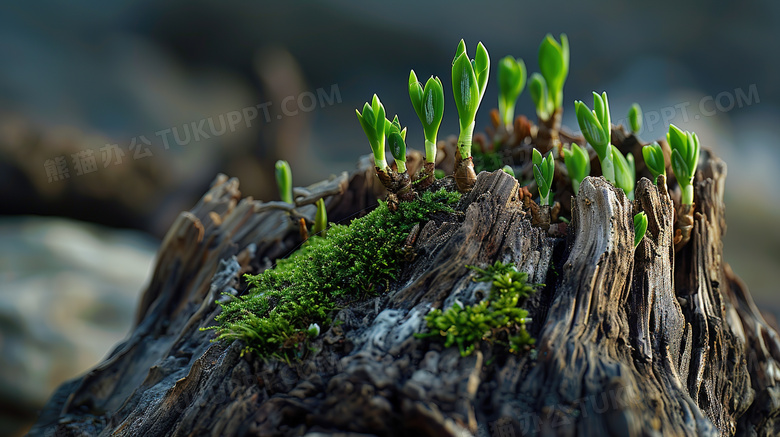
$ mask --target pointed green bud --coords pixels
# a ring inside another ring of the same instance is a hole
[[[514,171],[512,167],[508,165],[504,165],[502,168],[503,171],[513,177],[515,177],[515,175]]]
[[[541,165],[543,158],[540,152],[535,148],[534,148],[532,152],[532,159],[533,165]]]
[[[692,204],[694,194],[692,185],[698,163],[700,151],[699,140],[695,133],[687,132],[682,131],[674,125],[670,125],[667,135],[667,140],[672,151],[671,161],[672,169],[679,184],[682,190],[682,198],[681,200],[683,204]]]
[[[634,158],[630,153],[628,158],[623,155],[614,145],[611,145],[612,154],[612,158],[614,166],[615,178],[615,185],[623,190],[629,199],[634,200],[634,195],[635,181],[636,181],[634,169]]]
[[[277,185],[281,200],[289,204],[294,204],[292,185],[292,175],[290,166],[288,162],[284,160],[278,160],[275,165],[275,173]]]
[[[396,115],[391,123],[388,123],[387,132],[387,145],[396,162],[398,172],[402,173],[406,172],[406,143],[405,145],[406,128],[401,129],[400,121]]]
[[[537,115],[541,120],[547,120],[550,118],[552,111],[550,110],[551,102],[548,101],[547,94],[547,88],[545,80],[539,73],[533,73],[529,82],[529,93],[530,93],[536,109]]]
[[[609,143],[611,141],[611,121],[607,93],[605,92],[599,95],[593,91],[594,101],[594,112],[599,121],[605,137]]]
[[[672,168],[676,178],[681,186],[691,184],[692,176],[689,172],[687,164],[682,156],[679,151],[676,149],[672,151]]]
[[[560,45],[549,33],[543,40],[539,48],[539,63],[541,74],[545,78],[549,93],[548,97],[552,104],[552,112],[562,104],[562,93],[564,84],[568,74],[569,64],[569,49],[568,40],[565,34],[561,34],[561,41]]]
[[[584,148],[580,148],[576,143],[571,143],[571,149],[564,149],[564,162],[569,173],[575,195],[578,194],[580,184],[590,173],[591,168],[590,163],[590,158],[587,152]]]
[[[458,56],[462,54],[466,54],[466,45],[464,39],[461,39],[458,45],[456,51],[455,58],[456,60]]]
[[[311,234],[314,235],[318,235],[323,238],[326,237],[327,223],[327,213],[324,201],[321,197],[316,203],[317,208],[314,225]]]
[[[634,222],[635,237],[634,240],[634,247],[636,248],[643,239],[647,229],[648,225],[648,220],[645,212],[640,212],[634,216],[633,222]]]
[[[534,178],[535,178],[539,192],[540,200],[540,204],[543,206],[550,205],[552,201],[552,195],[551,190],[554,174],[554,158],[551,152],[544,159],[538,150],[534,148],[532,153],[533,167]]]
[[[425,156],[426,162],[435,163],[437,150],[436,145],[438,131],[443,117],[444,105],[444,97],[443,88],[440,78],[431,76],[426,83],[424,89],[418,81],[416,75],[412,69],[409,79],[409,89],[410,99],[417,115],[423,126],[425,138]]]
[[[385,171],[386,166],[385,153],[385,134],[388,122],[385,117],[385,111],[383,105],[375,93],[370,106],[367,102],[364,106],[362,113],[356,110],[356,113],[361,126],[369,141],[374,156],[375,164],[381,171]]]
[[[642,153],[646,166],[650,172],[654,179],[654,183],[657,183],[658,175],[665,175],[665,161],[663,151],[660,145],[656,142],[651,144],[647,145],[642,148]]]
[[[576,116],[583,135],[588,143],[594,148],[601,160],[605,158],[608,152],[609,138],[605,136],[600,122],[595,111],[591,111],[583,101],[575,101],[575,108]]]
[[[411,102],[414,109],[420,119],[422,120],[421,112],[423,97],[423,88],[418,80],[414,70],[410,71],[408,87]]]
[[[643,114],[640,105],[637,103],[633,103],[629,110],[628,115],[628,120],[630,128],[633,134],[637,134],[641,130],[642,126],[643,118]]]
[[[459,117],[461,131],[474,121],[479,101],[479,90],[476,77],[474,73],[473,68],[466,54],[464,52],[456,59],[452,69],[453,96],[454,96]]]
[[[471,149],[476,113],[485,91],[489,74],[489,56],[484,46],[479,42],[476,53],[476,58],[472,60],[469,59],[465,49],[465,42],[461,39],[452,67],[452,78],[453,94],[458,112],[460,127],[460,133],[458,141],[458,149],[463,159],[471,158]]]
[[[681,130],[675,125],[671,124],[667,133],[667,141],[671,149],[681,151],[682,155],[684,153],[682,151],[687,151],[687,136],[685,132]]]
[[[474,60],[474,71],[478,82],[480,97],[480,102],[484,95],[489,76],[490,64],[489,54],[483,44],[479,41]]]
[[[525,65],[522,59],[516,59],[511,56],[507,56],[499,62],[498,75],[499,91],[498,106],[500,118],[508,129],[512,126],[514,119],[515,105],[518,98],[525,86],[526,82],[526,70]]]

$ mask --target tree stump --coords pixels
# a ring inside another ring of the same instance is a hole
[[[572,219],[565,236],[533,226],[515,179],[501,171],[480,174],[472,191],[463,197],[454,214],[438,216],[423,226],[414,246],[416,259],[406,265],[388,293],[337,312],[334,324],[311,343],[315,351],[301,362],[285,363],[241,355],[241,343],[211,342],[214,331],[203,331],[220,311],[217,300],[243,292],[241,274],[265,270],[301,242],[288,211],[240,196],[237,180],[220,175],[195,208],[180,215],[162,243],[154,273],[144,294],[131,335],[91,372],[60,387],[45,408],[30,435],[266,435],[270,436],[369,435],[483,436],[560,435],[668,436],[673,435],[778,435],[780,431],[780,341],[776,330],[762,316],[745,286],[722,260],[725,164],[709,151],[702,154],[695,184],[696,211],[691,241],[676,254],[673,245],[675,210],[663,177],[656,186],[646,179],[638,181],[635,202],[601,178],[586,177],[572,203]],[[512,262],[534,282],[548,284],[525,303],[532,319],[527,328],[537,340],[536,349],[523,355],[499,354],[486,342],[471,356],[461,357],[456,347],[444,348],[441,342],[412,335],[426,330],[424,316],[432,308],[448,308],[456,300],[468,304],[478,301],[489,285],[472,281],[474,272],[465,265],[484,265],[498,261]],[[325,196],[331,222],[351,218],[376,202],[372,168],[364,162],[359,170],[303,191],[298,213],[312,219],[314,207],[301,205]],[[641,210],[648,214],[648,232],[635,250],[632,216]]]

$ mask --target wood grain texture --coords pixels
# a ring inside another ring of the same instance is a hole
[[[458,436],[465,435],[581,435],[648,436],[687,435],[779,435],[780,337],[760,313],[745,286],[722,260],[722,237],[726,229],[723,198],[726,164],[706,151],[695,180],[696,208],[691,240],[676,253],[673,245],[675,209],[663,177],[654,186],[647,178],[638,181],[635,202],[601,178],[585,178],[572,205],[571,225],[546,231],[533,225],[517,181],[503,172],[481,173],[453,214],[438,214],[422,227],[414,245],[415,261],[407,263],[387,294],[339,311],[334,318],[342,323],[323,332],[312,344],[314,351],[303,361],[291,364],[240,356],[241,344],[212,343],[213,332],[198,329],[211,325],[220,308],[215,301],[243,292],[241,273],[262,271],[298,245],[296,225],[285,210],[239,196],[238,181],[221,176],[193,209],[180,215],[163,242],[154,274],[139,306],[137,322],[130,336],[90,373],[61,387],[42,413],[31,435],[220,435],[396,435]],[[471,356],[462,358],[455,347],[444,349],[440,342],[413,336],[425,330],[424,317],[430,309],[477,302],[489,291],[489,285],[472,281],[474,273],[465,265],[484,265],[498,260],[514,262],[533,282],[547,284],[525,303],[532,319],[527,329],[537,340],[536,351],[521,356],[509,355],[486,343]],[[374,204],[376,194],[372,169],[364,163],[357,172],[300,192],[299,214],[313,216],[312,200],[325,195],[331,221],[346,219]],[[632,216],[642,210],[648,215],[648,232],[635,250]]]

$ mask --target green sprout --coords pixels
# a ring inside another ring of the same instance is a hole
[[[641,130],[642,126],[643,118],[643,114],[641,108],[638,103],[633,103],[629,110],[628,115],[628,120],[630,128],[633,134],[637,134]]]
[[[522,59],[516,59],[511,56],[507,56],[499,61],[498,72],[498,82],[499,86],[498,107],[500,117],[508,131],[512,129],[513,125],[516,101],[526,85],[527,74],[525,64]]]
[[[538,73],[532,73],[529,83],[529,92],[535,105],[537,116],[542,120],[546,120],[550,118],[554,108],[552,108],[552,102],[547,99],[547,87],[544,78]]]
[[[654,178],[654,183],[657,183],[658,177],[660,175],[666,175],[665,168],[665,160],[662,148],[656,141],[654,143],[647,145],[642,148],[642,154],[646,165],[651,174]]]
[[[387,143],[391,153],[394,157],[398,173],[404,173],[407,171],[406,164],[406,146],[405,142],[406,132],[406,128],[402,129],[398,117],[396,115],[391,123],[386,124]]]
[[[563,98],[563,88],[569,71],[569,46],[566,34],[560,34],[561,44],[557,42],[551,34],[547,34],[540,45],[538,57],[541,74],[532,75],[529,89],[540,119],[545,120],[550,119],[555,111],[562,106]]]
[[[275,165],[275,172],[277,185],[281,200],[289,204],[294,204],[292,186],[292,174],[290,166],[288,162],[284,160],[278,160]]]
[[[633,155],[629,152],[625,157],[614,145],[610,145],[612,152],[612,158],[615,170],[615,185],[620,188],[625,192],[629,199],[634,200],[634,191],[636,180],[635,161]]]
[[[490,62],[488,53],[481,41],[477,47],[475,58],[470,60],[467,54],[465,42],[460,40],[452,66],[452,77],[453,91],[458,113],[460,125],[460,134],[458,140],[458,150],[463,160],[471,158],[471,149],[476,113],[484,95],[488,79]]]
[[[326,237],[327,223],[327,212],[325,206],[324,199],[320,198],[316,203],[317,209],[315,217],[315,221],[312,230],[312,235],[318,235],[322,237]]]
[[[365,103],[362,114],[357,109],[356,111],[359,121],[369,141],[374,157],[375,165],[378,172],[387,173],[387,163],[385,157],[385,133],[387,121],[385,117],[385,110],[381,102],[376,94],[374,94],[371,104]]]
[[[571,143],[571,149],[564,149],[564,162],[567,168],[572,184],[573,190],[575,195],[578,194],[580,184],[590,173],[591,168],[590,163],[590,158],[586,149],[580,147],[575,143]]]
[[[437,134],[443,117],[444,107],[444,98],[443,87],[441,81],[438,77],[431,76],[426,83],[424,88],[418,80],[414,70],[411,70],[409,78],[409,94],[413,107],[423,126],[425,139],[425,161],[431,163],[435,163],[437,149],[436,145],[437,141]]]
[[[533,151],[533,172],[538,188],[541,206],[547,206],[551,204],[552,198],[551,190],[555,168],[553,154],[549,152],[545,158],[543,158],[540,152],[534,148]]]
[[[648,225],[648,220],[645,212],[640,212],[634,216],[634,228],[635,232],[634,247],[636,248],[642,240],[646,232]]]
[[[513,178],[516,177],[514,171],[514,170],[511,166],[507,165],[504,165],[502,168],[503,171],[513,177]]]
[[[590,110],[584,102],[580,101],[575,101],[576,116],[584,137],[587,141],[595,150],[600,160],[602,169],[602,173],[606,180],[615,183],[615,172],[610,144],[611,140],[611,127],[608,100],[606,92],[600,95],[593,91],[594,105],[595,110]]]
[[[682,190],[682,204],[689,205],[693,204],[694,191],[692,185],[698,163],[700,150],[699,141],[698,136],[694,133],[681,130],[674,125],[670,125],[667,135],[667,141],[672,151],[672,168],[676,178]]]

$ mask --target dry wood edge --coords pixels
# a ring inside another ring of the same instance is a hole
[[[85,377],[66,383],[53,397],[31,433],[84,431],[96,427],[113,435],[220,434],[298,435],[305,432],[353,431],[388,435],[400,433],[451,436],[509,427],[519,435],[775,435],[778,430],[780,338],[762,317],[744,285],[722,261],[721,237],[725,229],[723,194],[725,164],[705,152],[696,181],[697,211],[691,241],[676,255],[672,244],[674,212],[663,178],[656,187],[645,178],[638,182],[636,203],[600,178],[586,178],[574,200],[568,239],[554,238],[530,224],[530,213],[523,208],[516,180],[501,172],[480,174],[473,190],[462,200],[458,213],[427,223],[416,242],[417,260],[406,268],[390,294],[338,312],[341,325],[329,329],[312,344],[318,352],[294,365],[239,357],[240,344],[209,343],[212,334],[197,329],[211,324],[218,310],[213,300],[236,286],[240,272],[260,268],[257,259],[272,260],[292,249],[289,224],[281,211],[260,209],[252,199],[239,201],[237,181],[221,176],[193,210],[181,215],[164,241],[155,272],[140,306],[138,322],[129,339]],[[526,303],[533,319],[529,329],[538,340],[537,356],[494,356],[492,348],[483,348],[471,357],[461,358],[455,348],[442,349],[440,343],[415,339],[412,333],[424,331],[424,316],[431,307],[448,307],[456,298],[468,305],[486,291],[485,284],[474,283],[465,264],[489,264],[496,260],[511,260],[535,282],[549,284]],[[350,215],[350,203],[370,204],[371,168],[354,173],[344,193],[329,198],[328,209]],[[632,216],[644,210],[650,219],[646,237],[634,251]]]

